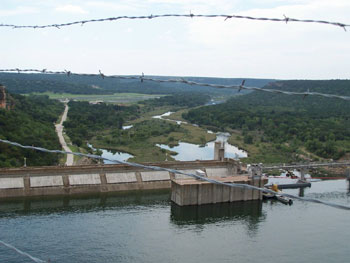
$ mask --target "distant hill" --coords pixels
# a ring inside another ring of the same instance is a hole
[[[147,81],[142,82],[134,80],[126,80],[107,78],[102,78],[98,76],[91,77],[77,76],[56,75],[42,74],[28,74],[6,73],[0,73],[0,82],[7,86],[8,90],[15,93],[25,94],[35,92],[43,92],[48,91],[58,93],[87,94],[106,94],[122,92],[127,93],[160,94],[172,94],[180,92],[202,92],[215,95],[226,94],[232,95],[238,91],[227,89],[219,89],[207,87],[193,86],[181,83],[158,83]],[[238,85],[242,83],[243,78],[215,78],[193,77],[183,77],[187,80],[204,83],[227,85]],[[261,87],[275,80],[269,79],[246,79],[246,85]],[[161,79],[176,78],[181,78],[179,77],[149,76],[150,77]]]
[[[182,117],[192,122],[213,127],[220,130],[240,130],[246,144],[272,143],[280,153],[284,151],[290,156],[299,154],[297,149],[305,148],[320,157],[337,159],[350,151],[350,101],[313,96],[301,96],[277,94],[256,91],[246,95],[232,98],[223,104],[198,108],[190,111]],[[298,80],[280,81],[268,84],[264,88],[301,92],[306,91],[350,96],[350,80],[324,80],[320,81]],[[289,161],[295,161],[291,157]]]
[[[0,138],[20,143],[26,145],[32,145],[52,149],[61,149],[55,130],[54,123],[63,111],[63,104],[57,101],[51,100],[46,96],[24,96],[6,93],[7,100],[11,102],[11,106],[6,109],[0,108]],[[27,166],[51,165],[58,165],[59,155],[55,154],[49,154],[31,150],[27,150],[1,143],[0,144],[0,167],[13,167],[22,166],[24,161],[24,157],[27,157]]]

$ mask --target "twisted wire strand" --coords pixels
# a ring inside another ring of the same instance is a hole
[[[95,159],[104,160],[115,163],[120,164],[128,165],[134,167],[151,170],[158,171],[166,171],[171,173],[184,175],[200,180],[209,182],[214,184],[223,185],[236,188],[242,188],[260,191],[264,193],[278,194],[278,195],[286,197],[303,201],[321,204],[328,206],[345,210],[350,211],[350,206],[343,205],[320,200],[311,198],[306,198],[284,193],[278,193],[266,188],[262,188],[251,185],[236,183],[230,183],[218,181],[207,177],[203,177],[196,174],[188,173],[173,169],[166,168],[155,166],[146,165],[124,161],[113,160],[97,155],[91,154],[87,154],[76,152],[70,152],[59,150],[51,150],[40,147],[30,146],[26,146],[16,142],[12,142],[4,139],[0,139],[0,142],[11,145],[26,149],[31,149],[48,153],[73,154],[73,155],[87,157]]]
[[[40,263],[44,263],[47,261],[44,261],[29,254],[20,250],[17,248],[5,242],[0,240],[0,244],[4,246],[13,250],[19,254],[27,257],[33,261],[33,262]]]
[[[347,24],[339,22],[329,21],[323,20],[305,19],[301,19],[293,18],[285,16],[281,18],[257,17],[240,15],[216,14],[191,14],[161,14],[155,15],[129,16],[120,16],[104,18],[75,21],[66,23],[62,23],[42,25],[26,25],[4,24],[0,24],[0,27],[10,27],[14,29],[33,28],[33,29],[52,28],[58,28],[76,25],[83,25],[89,23],[104,22],[108,22],[120,20],[127,20],[145,19],[168,18],[223,18],[225,21],[229,19],[241,19],[257,21],[285,22],[286,23],[290,22],[309,23],[314,23],[326,25],[330,25],[340,27],[346,31],[346,28],[350,26],[350,24]]]
[[[283,169],[296,169],[300,168],[302,169],[322,167],[327,167],[332,166],[330,167],[341,166],[350,166],[350,162],[349,161],[345,161],[343,162],[333,162],[315,163],[308,163],[292,164],[290,165],[286,164],[266,166],[262,166],[262,169],[266,170]]]
[[[155,78],[147,77],[143,74],[143,72],[141,76],[133,76],[111,75],[105,75],[100,70],[98,74],[86,73],[75,73],[67,70],[63,71],[50,71],[45,69],[41,70],[37,69],[23,69],[14,68],[10,69],[0,69],[0,72],[32,73],[51,74],[55,74],[71,76],[77,76],[94,77],[98,76],[104,78],[108,78],[130,80],[148,81],[160,83],[181,83],[193,86],[198,86],[215,88],[224,89],[234,89],[240,92],[241,90],[258,91],[272,93],[276,94],[293,95],[303,96],[304,99],[307,96],[315,96],[340,99],[350,101],[350,97],[333,94],[327,94],[323,93],[306,91],[307,92],[298,92],[286,91],[275,89],[271,89],[255,87],[244,86],[245,81],[243,81],[241,85],[221,85],[217,84],[201,83],[187,80],[182,78],[170,79],[159,79]]]

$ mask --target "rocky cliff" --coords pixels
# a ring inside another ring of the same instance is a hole
[[[5,109],[7,108],[6,97],[6,92],[5,87],[0,84],[0,108]]]
[[[15,105],[15,101],[14,101],[13,97],[12,97],[6,92],[6,88],[1,83],[0,86],[0,109],[4,109],[9,110],[13,109]]]

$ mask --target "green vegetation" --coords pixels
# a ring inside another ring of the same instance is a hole
[[[26,97],[19,95],[8,94],[11,98],[13,106],[10,110],[0,109],[0,138],[5,139],[27,145],[32,145],[52,149],[61,149],[55,130],[54,124],[63,110],[63,105],[57,101],[50,100],[47,96],[32,96]],[[27,157],[27,166],[52,165],[58,164],[60,156],[56,154],[52,154],[44,153],[32,150],[27,150],[0,143],[0,167],[10,167],[23,166],[24,157]]]
[[[84,146],[86,141],[93,137],[96,132],[108,129],[121,129],[125,119],[132,119],[138,116],[138,105],[128,106],[109,105],[104,103],[92,105],[87,102],[77,102],[71,101],[69,105],[68,119],[64,124],[67,134],[75,145],[80,146]]]
[[[184,125],[180,126],[172,122],[152,118],[152,116],[161,114],[171,109],[179,109],[188,107],[188,105],[199,105],[204,103],[211,97],[207,96],[203,96],[195,94],[179,94],[159,98],[148,101],[143,101],[141,105],[124,106],[120,106],[102,103],[101,104],[93,105],[86,102],[69,102],[69,107],[68,118],[64,125],[67,133],[73,144],[83,148],[87,148],[86,143],[89,142],[96,148],[100,148],[123,151],[133,154],[135,157],[132,161],[164,161],[166,158],[166,152],[155,145],[158,143],[173,145],[177,145],[179,140],[199,144],[203,144],[211,140],[215,139],[215,135],[209,134],[203,129],[189,125]],[[126,130],[122,130],[122,126],[126,123],[134,125],[131,129]],[[169,155],[168,160],[172,159]]]
[[[210,96],[205,94],[197,93],[178,93],[180,94],[153,99],[147,100],[141,103],[147,106],[160,107],[170,105],[176,107],[194,107],[198,106],[203,105],[210,100]]]
[[[55,93],[85,94],[112,94],[115,92],[105,90],[100,88],[96,86],[84,84],[74,83],[70,83],[53,80],[48,80],[40,78],[28,78],[32,75],[24,74],[18,74],[17,76],[13,76],[16,74],[0,74],[0,82],[7,87],[10,92],[19,94],[42,93],[46,92]]]
[[[125,93],[103,94],[100,95],[96,94],[80,94],[60,93],[46,92],[42,93],[34,92],[36,93],[31,93],[31,95],[45,95],[49,96],[50,99],[65,99],[81,101],[101,101],[111,103],[132,103],[145,100],[152,99],[156,97],[160,97],[165,95],[153,95],[133,93]]]
[[[225,130],[236,133],[231,138],[231,142],[249,151],[251,157],[245,161],[255,162],[286,162],[325,158],[340,159],[345,153],[350,151],[350,102],[340,100],[310,96],[303,99],[302,97],[260,92],[254,92],[249,94],[228,100],[227,102],[219,105],[198,108],[183,114],[184,119],[218,130]],[[308,90],[318,92],[345,95],[350,95],[350,81],[333,80],[331,81],[282,81],[273,83],[265,88],[299,91],[299,92]]]
[[[137,162],[146,162],[163,161],[167,158],[169,161],[174,159],[170,156],[173,152],[169,152],[156,146],[158,144],[177,145],[179,140],[186,142],[201,144],[211,140],[215,139],[215,135],[209,134],[204,130],[198,127],[194,127],[191,125],[182,125],[180,126],[167,121],[156,119],[151,119],[138,122],[132,128],[127,130],[112,129],[100,133],[91,140],[91,143],[97,148],[105,148],[117,150],[130,153],[136,156],[130,160]]]
[[[126,93],[159,94],[171,94],[193,92],[199,92],[214,95],[228,96],[233,95],[238,92],[231,89],[219,89],[202,86],[189,86],[183,83],[158,83],[145,80],[142,82],[138,80],[125,80],[113,78],[103,78],[99,76],[88,77],[86,76],[67,75],[45,74],[28,74],[6,73],[0,73],[0,83],[3,83],[11,92],[20,94],[38,92],[68,93],[75,94],[103,94]],[[186,77],[187,80],[204,83],[210,83],[224,85],[239,85],[242,81],[242,79],[191,77]],[[261,87],[272,81],[268,79],[246,79],[247,86],[256,86]],[[169,77],[155,76],[156,79],[168,79],[174,77]]]
[[[167,141],[169,143],[177,143],[173,135],[184,130],[179,126],[165,121],[157,120],[148,120],[135,124],[133,128],[128,130],[121,130],[115,129],[111,130],[106,134],[96,136],[92,142],[95,147],[102,148],[106,148],[106,146],[110,149],[115,149],[130,153],[137,156],[133,161],[165,161],[165,151],[155,146],[157,142]]]

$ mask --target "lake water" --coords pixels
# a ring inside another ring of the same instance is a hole
[[[127,161],[128,159],[133,157],[133,155],[123,152],[116,151],[112,150],[100,149],[102,151],[102,155],[101,156],[108,159],[112,160],[123,161]],[[104,164],[115,164],[115,163],[110,161],[104,160]]]
[[[75,263],[108,262],[201,262],[205,263],[220,262],[284,262],[288,263],[303,262],[313,263],[328,262],[349,262],[350,220],[350,212],[316,204],[297,201],[290,207],[277,202],[262,202],[256,201],[197,206],[179,207],[169,201],[169,191],[154,191],[124,194],[68,198],[27,199],[12,201],[0,201],[0,239],[36,257],[53,262]],[[345,180],[315,182],[310,189],[305,189],[304,196],[350,205],[350,198]],[[32,261],[0,245],[0,262],[13,263],[23,263]],[[289,193],[297,194],[299,190],[284,190]]]
[[[127,161],[128,159],[134,157],[131,154],[114,150],[98,149],[102,151],[102,152],[101,156],[108,159],[112,160],[123,161]],[[105,164],[115,164],[114,162],[105,160],[102,162]],[[90,144],[87,145],[94,150],[97,150]]]
[[[182,161],[205,160],[214,160],[214,149],[215,141],[207,143],[205,146],[182,142],[179,142],[178,146],[171,147],[167,145],[161,144],[157,144],[157,146],[163,149],[169,150],[178,153],[172,156],[175,160]],[[226,133],[217,133],[216,141],[225,141],[225,157],[230,158],[237,159],[247,157],[247,153],[244,151],[226,142],[230,135],[231,134]]]
[[[199,145],[182,142],[179,142],[179,145],[171,148],[167,145],[159,144],[156,145],[160,148],[170,150],[178,154],[172,157],[176,160],[181,161],[204,160],[213,160],[214,156],[214,142],[207,143],[204,147]],[[216,141],[222,141],[226,142],[225,148],[225,157],[230,158],[237,159],[247,157],[247,153],[244,151],[228,143],[227,141],[230,135],[229,133],[217,133]],[[113,160],[122,161],[126,161],[134,155],[122,152],[103,149],[99,149],[102,151],[102,157],[107,158]],[[169,121],[175,122],[179,125],[186,124],[186,122],[174,120],[164,119],[164,117],[170,116],[173,112],[168,111],[160,115],[153,116],[152,118],[157,119],[163,119]],[[127,126],[123,126],[123,129],[129,129],[133,127],[133,125],[129,125]],[[104,161],[105,164],[112,164],[113,162],[108,161]],[[208,131],[208,133],[213,133],[212,131]],[[199,126],[195,124],[191,125]]]
[[[167,112],[166,112],[160,115],[156,115],[151,118],[157,119],[168,120],[166,121],[174,122],[179,125],[183,124],[187,124],[188,123],[184,121],[174,120],[165,118],[163,117],[167,117],[174,113],[174,112],[169,111]]]
[[[124,125],[126,126],[122,126],[123,131],[124,130],[130,129],[134,126],[132,125]]]
[[[214,149],[215,141],[207,143],[205,146],[183,142],[179,142],[179,145],[173,147],[163,144],[157,144],[157,146],[163,149],[169,150],[178,153],[172,156],[175,160],[182,161],[205,160],[214,160]],[[215,134],[217,135],[216,141],[225,141],[225,157],[230,158],[237,159],[247,157],[247,152],[242,150],[237,147],[230,144],[227,141],[230,136],[230,133],[220,133]],[[168,111],[160,115],[153,116],[152,118],[165,120],[175,122],[179,125],[183,124],[187,124],[187,122],[180,121],[176,120],[172,120],[164,118],[169,116],[175,112]],[[207,133],[213,133],[212,131],[208,130]],[[192,124],[194,126],[198,127],[198,125]]]

